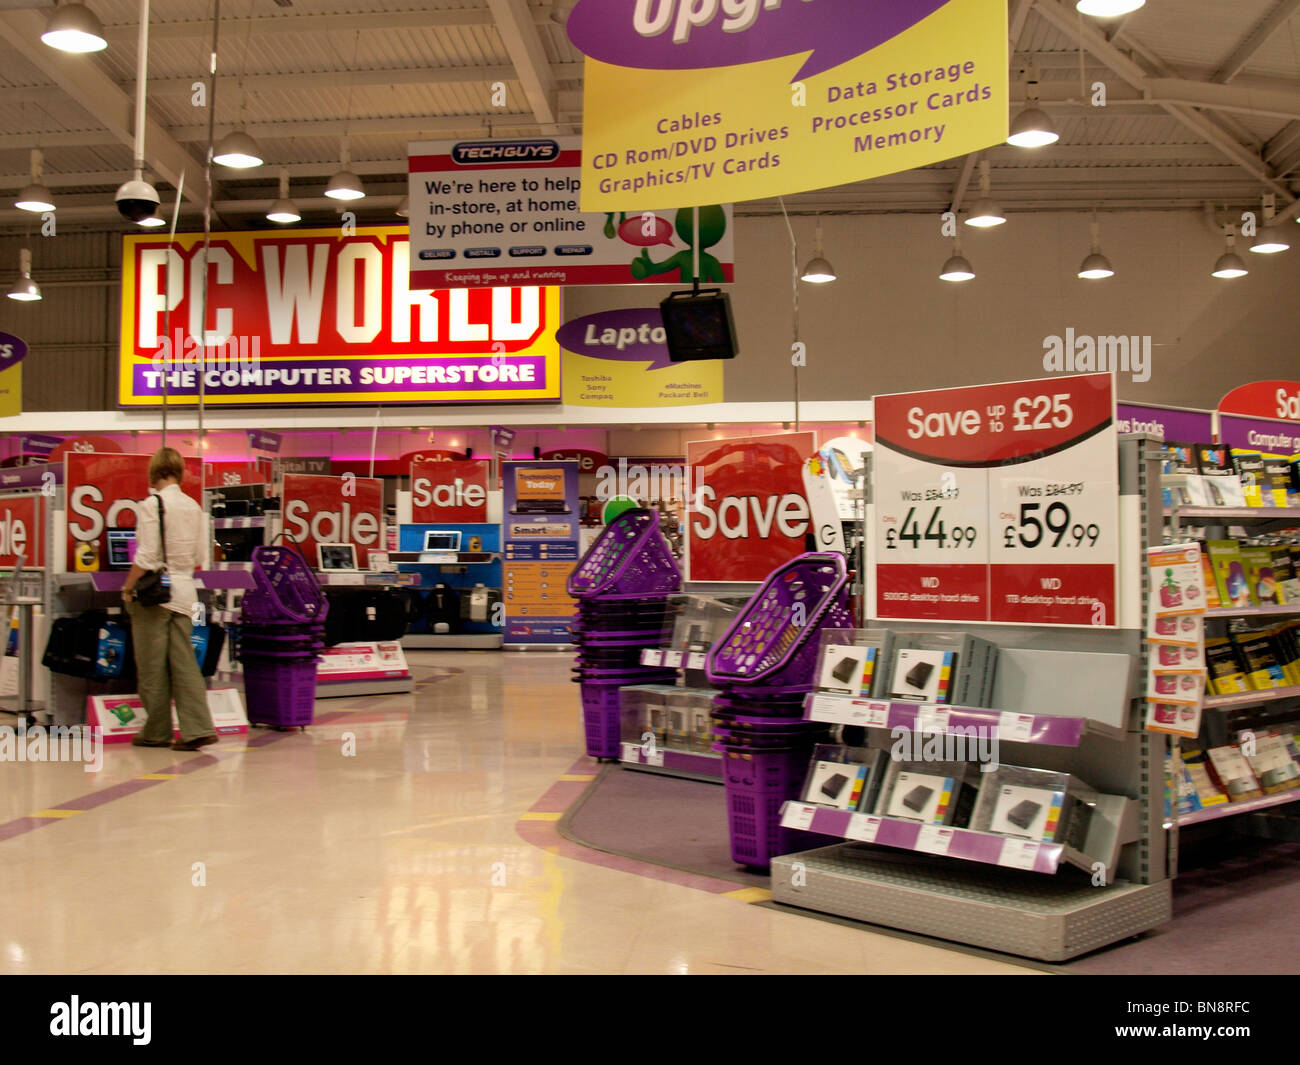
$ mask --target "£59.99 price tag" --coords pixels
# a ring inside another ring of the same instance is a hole
[[[877,451],[873,462],[873,534],[875,538],[875,612],[878,617],[1115,626],[1119,493],[1113,382],[1109,374],[1086,374],[1041,380],[875,397]]]

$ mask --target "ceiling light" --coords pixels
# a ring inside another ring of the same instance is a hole
[[[1290,249],[1290,244],[1283,231],[1272,225],[1267,225],[1259,230],[1249,250],[1256,253],[1267,254],[1273,254]]]
[[[1029,148],[1041,147],[1056,142],[1059,138],[1049,117],[1038,106],[1028,106],[1019,113],[1013,121],[1006,142],[1015,146]]]
[[[279,176],[279,196],[268,212],[266,217],[271,221],[284,224],[297,222],[301,220],[301,215],[293,200],[289,198],[289,175],[287,169],[282,169]]]
[[[31,279],[31,254],[29,249],[20,249],[20,276],[10,288],[7,294],[10,299],[26,302],[37,301],[42,298],[39,286]]]
[[[154,215],[139,220],[137,224],[143,227],[150,228],[164,227],[168,222],[162,217]]]
[[[1090,254],[1086,256],[1079,268],[1077,276],[1082,279],[1101,279],[1113,276],[1115,271],[1106,257],[1100,250],[1099,233],[1099,225],[1094,216],[1094,220],[1090,223],[1091,239],[1091,249]]]
[[[330,180],[325,191],[326,197],[342,200],[354,200],[364,198],[365,192],[360,178],[349,170],[350,162],[350,154],[346,139],[341,148],[341,169]]]
[[[976,276],[970,263],[961,253],[960,240],[955,240],[952,254],[942,267],[939,277],[943,280],[951,282],[958,282],[971,280]]]
[[[409,196],[403,196],[395,212],[397,216],[404,218],[409,217]]]
[[[59,50],[72,53],[87,53],[105,49],[107,45],[102,24],[90,10],[81,4],[74,3],[56,7],[51,14],[41,38],[44,43]]]
[[[990,182],[988,161],[982,158],[979,163],[980,177],[980,197],[972,204],[968,215],[964,220],[965,224],[979,228],[993,227],[1004,223],[1006,219],[1001,209],[989,196]]]
[[[56,209],[51,192],[42,182],[43,160],[43,152],[39,148],[31,150],[30,161],[31,183],[20,192],[14,202],[14,207],[33,212],[41,212],[52,211]]]
[[[836,277],[835,271],[823,253],[823,238],[820,218],[817,223],[813,259],[808,262],[801,276],[801,280],[815,284],[823,284],[835,281]]]
[[[1075,7],[1080,13],[1097,18],[1112,18],[1127,14],[1144,6],[1146,0],[1077,0]]]
[[[1211,275],[1218,278],[1236,278],[1248,274],[1248,268],[1235,251],[1235,237],[1233,231],[1229,229],[1226,239],[1226,250],[1217,260]]]
[[[215,149],[213,156],[214,162],[227,167],[237,169],[248,169],[260,166],[263,162],[259,148],[253,138],[243,130],[236,130],[225,135]]]

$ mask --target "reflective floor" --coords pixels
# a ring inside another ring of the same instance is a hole
[[[102,772],[88,774],[80,764],[0,762],[0,973],[1029,973],[1026,968],[758,906],[714,893],[560,856],[521,840],[516,823],[583,754],[577,688],[568,682],[570,658],[563,654],[415,652],[411,656],[418,685],[414,695],[325,700],[317,704],[318,724],[304,733],[253,733],[194,754],[116,746],[106,750]]]

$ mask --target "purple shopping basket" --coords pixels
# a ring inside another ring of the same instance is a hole
[[[244,596],[241,605],[242,617],[255,622],[272,622],[284,620],[304,622],[322,621],[328,615],[328,603],[313,572],[299,553],[291,548],[278,546],[266,547],[259,546],[253,549],[253,572],[256,588]]]
[[[317,662],[315,657],[300,661],[267,661],[251,659],[245,661],[243,671],[244,689],[249,723],[263,724],[279,728],[305,727],[313,723],[317,674]]]
[[[806,685],[811,679],[818,652],[817,634],[821,628],[851,625],[851,615],[847,603],[848,576],[843,556],[808,552],[775,569],[731,623],[721,639],[711,648],[706,661],[706,674],[711,684],[719,686],[762,684],[769,687]]]
[[[621,684],[582,681],[581,692],[587,755],[596,758],[616,758],[620,752],[621,726]]]
[[[580,600],[641,598],[675,592],[681,585],[680,571],[660,531],[658,513],[641,507],[623,512],[606,526],[569,576],[567,586],[569,595]]]
[[[798,849],[802,834],[783,828],[780,823],[780,810],[785,801],[799,797],[809,766],[808,750],[739,751],[732,749],[723,753],[723,774],[727,803],[732,859],[739,864],[759,868],[768,868],[772,858]]]

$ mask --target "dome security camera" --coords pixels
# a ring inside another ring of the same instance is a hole
[[[158,191],[151,185],[137,177],[120,186],[115,195],[116,205],[121,215],[129,221],[137,223],[154,215],[161,202]]]

